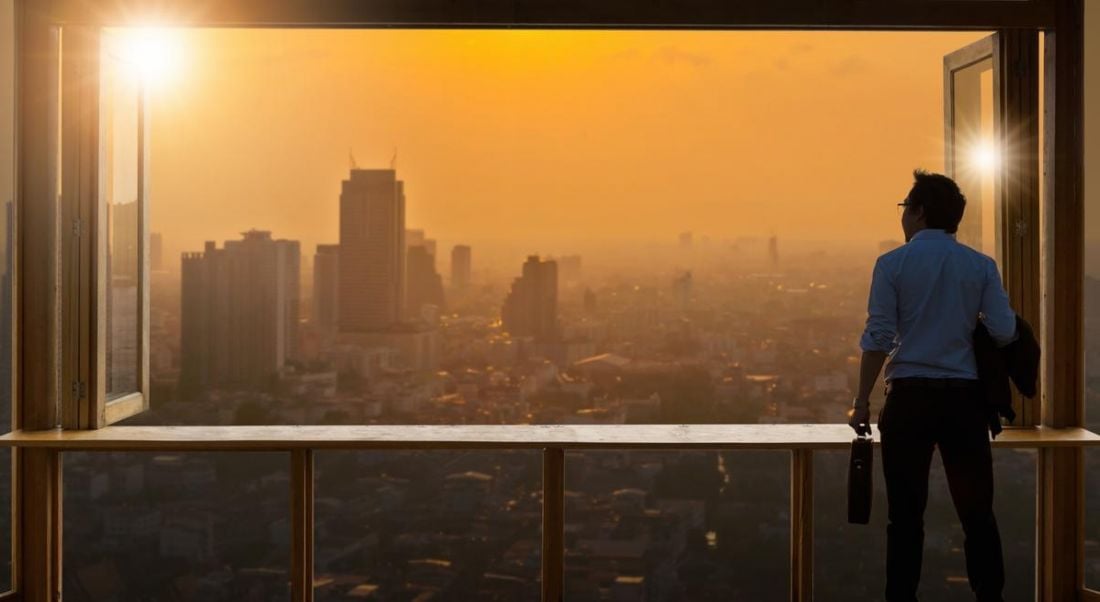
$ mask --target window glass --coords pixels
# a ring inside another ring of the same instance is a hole
[[[105,600],[249,600],[278,602],[289,600],[290,564],[290,509],[287,454],[270,453],[128,453],[82,452],[64,454],[64,586],[66,600],[93,602]]]
[[[540,596],[541,559],[541,454],[537,452],[324,452],[316,454],[315,597],[318,602],[338,602],[361,599],[398,600],[431,599],[538,600]]]
[[[106,387],[108,400],[139,391],[140,339],[138,325],[138,313],[140,309],[139,280],[141,276],[140,233],[141,181],[140,177],[142,88],[140,64],[133,45],[141,36],[133,31],[107,29],[102,36],[100,82],[100,203],[105,205],[107,248],[105,274],[107,287],[106,302]]]
[[[786,600],[789,595],[790,567],[790,453],[740,451],[736,452],[591,452],[566,454],[566,523],[565,598],[572,600],[620,599],[743,600]],[[609,592],[609,598],[600,598],[597,592]]]

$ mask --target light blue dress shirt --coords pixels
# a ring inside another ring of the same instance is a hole
[[[994,260],[959,242],[943,230],[926,229],[916,233],[908,243],[879,257],[874,268],[868,306],[868,320],[860,342],[863,351],[882,351],[891,354],[884,379],[916,377],[978,379],[972,336],[978,320],[982,320],[995,342],[1002,346],[1012,342],[1016,335],[1016,316],[1011,307]]]

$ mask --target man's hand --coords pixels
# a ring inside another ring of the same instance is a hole
[[[865,401],[861,401],[857,399],[853,403],[853,408],[848,412],[849,416],[849,424],[859,436],[867,436],[871,435],[870,417],[870,411],[869,402]]]

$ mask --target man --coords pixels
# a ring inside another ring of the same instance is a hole
[[[929,471],[934,448],[939,447],[952,498],[965,534],[966,565],[970,584],[978,602],[1001,602],[1004,576],[1001,542],[993,511],[993,480],[988,413],[979,384],[972,336],[980,318],[999,347],[1011,343],[1016,335],[1016,322],[994,260],[956,241],[955,235],[967,202],[955,182],[945,176],[915,171],[915,181],[904,203],[901,222],[907,244],[881,256],[874,266],[866,327],[861,339],[862,353],[859,390],[850,413],[850,425],[860,433],[870,433],[870,395],[886,360],[887,397],[878,419],[888,504],[886,599],[890,602],[915,602],[923,553],[923,517],[927,500]]]

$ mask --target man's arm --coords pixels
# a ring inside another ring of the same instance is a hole
[[[870,434],[870,408],[869,399],[888,355],[885,351],[870,350],[862,353],[860,367],[860,381],[858,393],[853,403],[853,407],[849,414],[849,425],[860,434]]]
[[[862,351],[859,389],[853,404],[853,409],[849,413],[849,424],[860,434],[869,434],[869,420],[870,414],[869,399],[889,353],[894,349],[897,330],[897,292],[880,258],[874,267],[868,304],[868,316],[866,326],[860,341]]]

